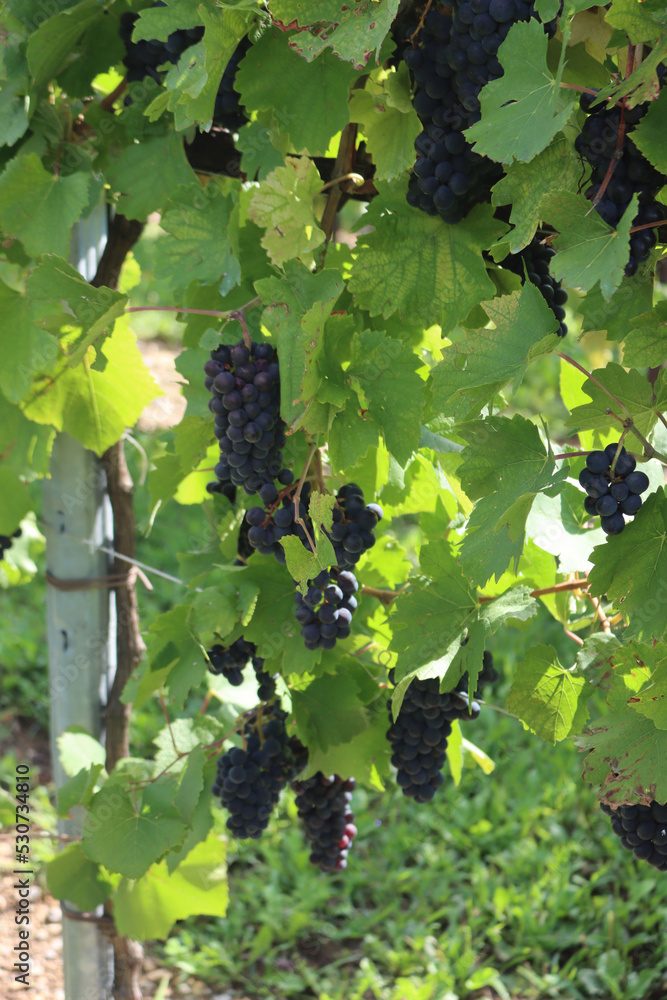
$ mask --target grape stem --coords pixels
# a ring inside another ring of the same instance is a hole
[[[174,751],[176,754],[180,754],[175,739],[165,702],[162,688],[160,686],[159,693],[159,698],[161,707],[164,715],[171,740]]]
[[[574,580],[561,582],[548,587],[534,590],[530,592],[530,597],[537,597],[549,594],[580,589],[585,589],[588,585],[588,578]],[[485,603],[497,599],[498,595],[485,596],[483,595],[478,598],[479,603]]]
[[[433,0],[427,0],[426,6],[422,13],[416,28],[408,38],[413,46],[416,44],[415,40],[417,36],[422,29],[424,25],[426,17],[432,5]]]
[[[607,634],[611,634],[611,624],[604,611],[601,603],[598,599],[587,593],[586,596],[592,605],[603,630]]]
[[[571,639],[583,647],[584,643],[583,640],[573,632],[567,629],[564,629],[565,634]]]
[[[561,82],[559,85],[562,88],[566,89],[570,89],[578,92],[590,94],[594,96],[598,94],[597,90],[578,85]]]
[[[321,452],[318,447],[314,455],[314,466],[319,492],[325,493],[327,489],[323,474]]]
[[[106,111],[111,111],[116,100],[124,93],[127,88],[127,80],[125,76],[112,92],[102,99],[99,106]]]
[[[614,455],[614,457],[610,465],[610,470],[612,475],[615,475],[616,464],[619,456],[623,447],[623,441],[627,432],[629,428],[624,427]]]
[[[325,183],[320,189],[318,193],[322,193],[326,190],[339,183],[346,180],[352,180],[356,186],[362,186],[365,182],[365,178],[357,172],[350,172],[337,177]]]
[[[560,358],[576,368],[603,391],[608,396],[629,416],[629,412],[621,400],[612,393],[594,376],[575,360],[562,352],[558,351],[554,353]]]
[[[615,149],[610,161],[604,178],[597,193],[591,202],[594,208],[601,200],[611,180],[617,164],[622,157],[626,129],[625,118],[625,105],[626,99],[624,95],[621,102],[620,117]],[[635,52],[635,45],[629,44],[628,51],[625,78],[629,76],[632,71],[633,63]]]
[[[649,459],[654,458],[661,462],[663,465],[667,465],[667,456],[656,450],[648,441],[637,429],[631,416],[624,419],[620,417],[607,407],[606,413],[622,423],[625,434],[629,429],[640,441],[644,447],[644,458]]]
[[[606,413],[623,424],[626,434],[629,429],[644,446],[644,457],[648,459],[655,458],[667,466],[667,456],[657,451],[637,429],[631,414],[623,402],[605,387],[598,379],[572,358],[562,352],[557,351],[556,354],[563,360],[575,367],[608,396],[620,409],[626,416],[622,417],[607,408]]]
[[[123,311],[127,314],[146,311],[155,311],[174,312],[187,314],[206,315],[215,317],[226,320],[235,319],[241,321],[240,317],[245,315],[245,312],[261,304],[261,298],[257,296],[235,310],[224,311],[199,309],[194,308],[170,306],[157,306],[129,307]]]
[[[375,597],[383,603],[388,606],[399,596],[405,591],[407,584],[399,591],[384,590],[371,587],[364,585],[360,586],[360,592],[369,596]]]
[[[586,456],[591,452],[578,450],[579,451],[572,451],[567,453],[563,453],[554,455],[554,460],[561,460],[572,457]]]
[[[633,233],[646,229],[651,228],[656,228],[667,224],[667,219],[663,219],[656,222],[644,223],[644,224],[632,227],[628,232]]]
[[[316,546],[308,531],[305,521],[299,516],[299,507],[302,488],[306,478],[313,457],[318,450],[318,446],[314,444],[310,446],[308,455],[303,467],[301,475],[294,496],[294,520],[302,526],[314,555],[316,554]]]

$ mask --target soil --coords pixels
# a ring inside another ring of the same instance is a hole
[[[137,424],[138,430],[146,432],[154,432],[170,428],[180,422],[186,407],[186,401],[181,392],[179,384],[185,381],[175,367],[175,360],[181,350],[158,339],[147,341],[139,341],[139,347],[146,365],[158,383],[164,394],[151,402],[144,410]]]

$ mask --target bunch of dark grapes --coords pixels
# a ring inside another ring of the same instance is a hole
[[[280,376],[276,354],[271,344],[252,343],[250,349],[241,341],[232,346],[221,345],[211,352],[211,358],[204,366],[205,384],[212,394],[209,406],[215,417],[215,433],[220,445],[221,457],[215,468],[216,479],[242,487],[248,496],[258,492],[265,503],[277,492],[273,484],[275,477],[280,483],[289,484],[294,477],[290,471],[282,468],[282,448],[285,440],[283,423],[280,417]]]
[[[557,333],[559,337],[566,337],[567,327],[564,321],[566,315],[564,307],[568,297],[560,282],[552,278],[550,274],[550,262],[556,251],[549,245],[541,241],[536,235],[531,242],[523,249],[519,253],[510,255],[502,262],[503,266],[520,276],[523,282],[525,277],[524,264],[527,272],[528,279],[536,286],[551,309],[559,323],[559,327]]]
[[[337,641],[350,636],[352,615],[357,606],[358,581],[349,570],[375,542],[374,529],[384,514],[378,503],[365,504],[361,488],[356,483],[348,483],[338,491],[333,512],[333,525],[327,534],[334,547],[336,565],[320,572],[316,578],[307,581],[307,592],[295,594],[296,618],[301,626],[301,634],[307,649],[333,649]],[[265,486],[259,493],[269,508],[253,507],[246,512],[246,519],[249,524],[248,541],[259,553],[274,555],[281,564],[286,562],[280,539],[289,535],[297,535],[304,547],[308,547],[308,535],[313,538],[313,526],[309,514],[310,483],[304,482],[300,496],[299,515],[306,527],[295,521],[294,504],[290,489],[279,494],[272,484]]]
[[[302,781],[293,782],[292,786],[296,794],[296,802],[298,813],[304,827],[306,838],[311,847],[310,863],[325,871],[341,871],[346,868],[348,851],[357,832],[350,804],[355,784],[354,778],[344,780],[335,774],[329,777],[319,772],[312,777]]]
[[[155,39],[134,42],[131,37],[139,14],[125,11],[120,18],[119,35],[125,46],[126,52],[123,62],[127,70],[127,82],[138,82],[149,76],[160,83],[165,74],[157,68],[167,63],[176,64],[184,51],[192,45],[200,41],[204,33],[204,26],[199,26],[187,29],[180,29],[171,33],[164,43]],[[167,5],[159,0],[152,7],[163,7]]]
[[[276,696],[275,680],[264,669],[264,659],[257,656],[257,648],[255,644],[240,637],[229,648],[217,643],[206,652],[209,661],[208,670],[215,675],[221,675],[233,686],[240,686],[243,681],[243,672],[249,659],[251,660],[258,685],[258,697],[260,701],[270,701]]]
[[[6,551],[10,549],[13,543],[13,539],[21,537],[22,533],[22,529],[18,527],[12,536],[0,535],[0,562],[4,559]]]
[[[667,871],[667,805],[653,801],[648,805],[622,805],[615,811],[604,803],[600,804],[602,811],[609,815],[613,832],[619,837],[624,848],[632,851],[638,859],[644,860],[660,871]]]
[[[258,838],[266,827],[271,813],[287,783],[293,780],[305,764],[306,751],[295,738],[288,738],[285,724],[287,716],[277,700],[250,713],[243,730],[244,748],[233,747],[218,758],[216,779],[212,787],[213,794],[219,796],[222,804],[229,812],[227,827],[239,839]]]
[[[459,222],[475,203],[486,197],[489,189],[503,173],[498,165],[474,152],[462,131],[480,120],[479,92],[489,82],[504,74],[497,56],[498,49],[514,23],[536,17],[533,4],[527,0],[466,0],[453,4],[453,15],[429,10],[419,35],[419,48],[407,49],[404,59],[412,73],[416,88],[413,104],[425,129],[415,142],[418,155],[409,185],[407,199],[410,204],[432,214],[438,214],[448,223]],[[545,26],[546,33],[553,35],[558,25],[556,19]]]
[[[300,592],[295,594],[295,617],[302,627],[301,634],[307,649],[314,650],[318,648],[333,649],[337,641],[349,637],[351,630],[351,620],[357,605],[355,593],[358,589],[358,583],[351,571],[332,569],[334,570],[322,570],[315,579],[307,581],[307,591],[304,597]]]
[[[307,542],[306,529],[312,538],[312,525],[308,516],[308,506],[311,487],[309,482],[305,481],[302,486],[299,504],[299,517],[304,521],[306,528],[295,520],[293,491],[277,491],[274,486],[271,490],[268,486],[260,490],[260,495],[269,508],[267,509],[257,506],[248,509],[245,520],[249,526],[248,541],[253,550],[265,555],[273,555],[279,563],[285,564],[285,553],[279,539],[295,534],[305,546]]]
[[[201,40],[205,30],[203,25],[172,32],[164,43],[155,39],[133,42],[132,36],[139,14],[125,11],[120,18],[119,35],[125,46],[126,54],[123,59],[128,82],[141,82],[147,75],[160,84],[166,75],[157,68],[168,63],[177,64],[181,56],[187,49]],[[251,46],[251,42],[246,35],[241,41],[232,55],[224,71],[216,96],[213,117],[214,123],[229,131],[236,131],[248,120],[240,102],[240,96],[235,89],[235,79],[240,62]],[[158,0],[152,7],[167,6],[162,0]]]
[[[455,90],[468,118],[463,127],[474,124],[479,118],[480,106],[478,97],[481,90],[487,83],[502,76],[504,71],[497,57],[498,49],[515,23],[528,21],[532,18],[540,20],[534,9],[534,3],[529,0],[465,0],[455,3],[450,37],[447,49],[447,61],[454,74],[453,81]],[[552,38],[557,29],[557,18],[544,25],[545,32]]]
[[[333,523],[328,535],[334,547],[337,568],[342,569],[351,568],[357,563],[363,554],[375,544],[374,529],[383,516],[382,508],[377,503],[365,504],[362,489],[354,482],[341,487],[336,496],[336,504],[333,509]]]
[[[600,515],[602,530],[609,535],[616,535],[623,531],[625,524],[624,515],[632,516],[636,514],[642,505],[641,493],[645,492],[649,485],[649,480],[645,473],[635,470],[636,460],[622,447],[612,470],[612,465],[620,442],[606,446],[604,451],[591,451],[586,459],[586,465],[579,475],[579,482],[588,495],[584,502],[585,511],[590,515]]]
[[[221,675],[233,686],[240,686],[243,681],[243,671],[248,661],[256,655],[256,645],[241,638],[235,641],[231,646],[227,647],[217,643],[206,652],[209,661],[208,670],[215,675]]]
[[[411,72],[415,86],[414,107],[423,125],[423,131],[415,141],[417,157],[409,183],[407,198],[409,204],[432,215],[439,214],[448,224],[460,221],[476,201],[484,197],[490,186],[500,175],[499,168],[489,160],[474,152],[461,130],[479,119],[479,115],[471,117],[461,102],[454,83],[456,73],[449,60],[452,20],[449,14],[429,11],[418,37],[419,47],[406,49],[404,58]]]
[[[633,227],[661,221],[667,217],[667,207],[654,199],[667,180],[642,154],[629,135],[648,111],[650,101],[631,109],[601,105],[590,107],[595,100],[595,95],[583,94],[579,105],[588,116],[575,142],[575,148],[592,167],[591,185],[585,193],[592,202],[598,195],[613,161],[613,170],[609,181],[594,209],[612,229],[617,226],[635,193],[639,195],[638,212],[632,222]],[[640,263],[647,260],[658,239],[657,231],[651,227],[630,234],[630,256],[624,272],[628,276],[635,274]],[[622,115],[625,130],[620,154],[617,147]],[[657,70],[661,85],[667,69],[661,65]]]
[[[470,702],[464,690],[439,693],[440,680],[436,677],[423,680],[416,679],[408,687],[396,720],[392,717],[391,698],[387,702],[390,726],[386,734],[392,748],[391,762],[397,769],[397,783],[405,795],[413,798],[418,802],[429,801],[443,782],[442,768],[445,762],[447,742],[455,720],[465,721],[477,718],[480,712],[480,705],[475,701]],[[392,671],[389,679],[393,681]]]

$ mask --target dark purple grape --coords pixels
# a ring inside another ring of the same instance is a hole
[[[599,474],[605,472],[609,467],[609,460],[604,451],[593,451],[586,457],[586,466],[588,470],[594,474]]]
[[[625,481],[631,493],[636,494],[640,494],[646,491],[649,486],[649,480],[646,474],[640,471],[632,471],[625,477]]]
[[[625,526],[625,522],[622,513],[616,512],[610,516],[601,518],[601,526],[604,532],[609,535],[616,535],[621,533]]]

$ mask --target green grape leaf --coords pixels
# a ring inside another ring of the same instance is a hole
[[[667,773],[663,765],[667,752],[667,730],[656,728],[652,721],[640,715],[626,705],[617,708],[614,712],[592,722],[589,729],[578,738],[577,743],[590,751],[584,761],[583,779],[589,783],[602,785],[601,799],[614,807],[624,802],[653,801],[667,802]]]
[[[321,0],[316,6],[300,0],[271,0],[271,11],[272,21],[284,30],[298,25],[298,32],[289,38],[289,46],[310,62],[328,47],[342,60],[351,62],[357,70],[363,70],[373,50],[378,57],[383,42],[388,33],[399,6],[399,0],[358,0],[353,7],[344,0]]]
[[[0,225],[7,234],[20,239],[28,254],[35,256],[51,252],[65,258],[68,254],[71,227],[80,217],[88,204],[91,175],[82,171],[66,176],[52,174],[44,168],[38,155],[33,152],[10,160],[0,178]]]
[[[667,730],[667,658],[663,655],[654,666],[650,673],[646,683],[635,693],[630,696],[627,702],[630,708],[651,720],[658,729]],[[636,669],[633,662],[633,674]],[[656,648],[664,650],[663,646]]]
[[[367,146],[376,167],[375,180],[390,180],[398,176],[415,163],[414,141],[421,130],[421,124],[409,101],[410,85],[407,65],[402,63],[399,70],[386,78],[383,88],[369,81],[364,90],[353,90],[350,105],[350,119],[360,124],[367,139]],[[408,98],[407,108],[399,99],[403,94]]]
[[[92,911],[109,897],[113,889],[113,881],[102,872],[97,864],[86,857],[79,843],[74,843],[67,846],[52,859],[46,867],[47,890],[57,899],[68,901],[84,912]]]
[[[184,821],[189,824],[192,820],[199,800],[199,796],[204,784],[204,768],[206,764],[206,755],[201,746],[197,746],[188,754],[187,763],[182,775],[178,790],[174,799],[174,803]]]
[[[564,281],[568,286],[587,291],[599,282],[603,297],[608,301],[623,280],[625,267],[629,258],[629,231],[637,212],[638,201],[635,194],[616,229],[611,229],[591,207],[585,197],[571,192],[555,192],[542,200],[543,216],[560,232],[554,241],[557,252],[551,263],[551,272],[554,278]]]
[[[170,874],[166,860],[154,865],[136,881],[123,880],[113,897],[114,919],[119,933],[137,940],[165,940],[174,924],[191,916],[224,917],[227,911],[228,897],[224,841],[212,832],[205,840],[197,844]]]
[[[169,234],[156,242],[154,257],[156,271],[172,290],[184,290],[192,280],[215,285],[223,296],[240,282],[240,268],[230,240],[220,236],[229,232],[233,205],[231,197],[225,196],[215,182],[211,181],[203,190],[199,185],[186,189],[189,201],[184,198],[179,206],[169,210],[161,217],[160,226]]]
[[[313,200],[322,186],[322,180],[314,163],[306,157],[287,157],[285,164],[272,171],[253,192],[247,216],[259,226],[265,229],[261,242],[273,263],[280,266],[292,258],[299,258],[305,265],[313,265],[313,251],[324,242],[325,236],[315,215]]]
[[[199,4],[196,12],[206,28],[202,40],[188,47],[181,56],[177,64],[169,69],[164,82],[167,90],[159,93],[145,112],[150,120],[157,120],[166,108],[174,112],[174,121],[178,132],[187,129],[195,122],[204,126],[212,119],[216,97],[222,75],[238,44],[247,32],[248,26],[247,16],[238,11],[226,10]]]
[[[321,650],[310,651],[305,648],[300,632],[301,627],[294,618],[294,585],[285,570],[273,560],[264,559],[260,561],[254,560],[244,573],[260,590],[251,621],[244,628],[244,639],[256,643],[257,655],[266,659],[265,669],[271,673],[278,671],[287,674],[314,673],[321,656]]]
[[[88,348],[122,316],[128,300],[126,295],[105,286],[94,287],[71,265],[56,255],[44,254],[40,263],[31,272],[26,284],[27,300],[33,317],[43,323],[48,317],[49,323],[44,325],[58,325],[67,332],[67,365],[73,368],[82,362]],[[81,333],[78,339],[72,339],[71,326],[79,326]],[[45,361],[53,360],[53,350],[49,353],[44,347]],[[43,363],[41,369],[37,367],[36,372],[46,370]]]
[[[664,137],[667,132],[667,92],[660,92],[658,99],[650,103],[647,113],[632,132],[632,141],[657,170],[663,173],[667,173],[667,149],[665,148]]]
[[[531,282],[526,281],[520,291],[484,302],[482,307],[490,320],[496,325],[494,329],[483,328],[465,332],[464,337],[443,350],[443,359],[432,371],[433,395],[433,413],[456,416],[460,420],[475,416],[488,403],[511,381],[520,382],[530,362],[553,351],[560,341],[555,332],[558,322],[538,290]]]
[[[562,667],[555,649],[551,646],[537,645],[528,650],[519,665],[507,698],[507,708],[516,714],[530,729],[547,742],[554,744],[574,733],[580,732],[588,716],[586,703],[592,691],[592,685],[586,679]]]
[[[314,680],[306,688],[292,691],[292,707],[299,737],[308,746],[317,746],[326,753],[328,748],[348,741],[368,727],[368,712],[360,697],[360,689],[353,675],[341,665],[340,673],[328,674]],[[332,713],[332,705],[336,705],[336,711]]]
[[[116,782],[109,780],[92,799],[82,831],[82,849],[89,859],[104,865],[108,869],[132,879],[139,879],[159,857],[182,840],[186,830],[185,824],[178,818],[174,809],[140,805],[141,793],[131,794],[120,782],[123,778]]]
[[[605,300],[599,285],[589,290],[586,296],[582,298],[577,307],[582,316],[582,332],[605,330],[608,340],[623,341],[633,325],[633,318],[651,308],[653,293],[653,282],[651,274],[639,273],[633,276],[624,278],[620,286],[610,300]]]
[[[9,536],[18,528],[22,519],[33,507],[29,493],[25,485],[19,478],[16,472],[7,468],[0,466],[0,495],[2,495],[2,503],[0,507],[0,533]]]
[[[581,167],[570,142],[559,136],[551,144],[528,163],[515,162],[507,168],[505,176],[492,187],[492,205],[511,205],[510,223],[515,227],[504,239],[508,242],[512,253],[516,253],[529,243],[542,219],[542,199],[555,191],[576,192],[580,183]]]
[[[595,567],[589,575],[590,592],[595,596],[605,595],[615,603],[629,621],[625,634],[630,637],[660,639],[667,628],[667,494],[663,486],[646,499],[638,515],[626,524],[624,531],[593,550],[591,559]]]
[[[657,40],[639,63],[634,71],[627,76],[620,79],[615,79],[598,93],[598,99],[603,102],[611,100],[612,104],[624,97],[627,108],[632,108],[658,96],[660,88],[657,70],[667,54],[667,38],[664,33],[667,23],[663,22],[662,37]],[[657,35],[652,35],[651,40],[655,39]]]
[[[95,790],[98,779],[104,768],[103,763],[96,763],[82,769],[57,789],[57,808],[58,816],[65,818],[70,818],[70,812],[75,805],[88,806]]]
[[[526,534],[543,550],[559,558],[559,571],[565,575],[579,571],[586,575],[591,568],[590,555],[595,546],[604,543],[606,537],[597,520],[594,528],[584,527],[591,519],[584,507],[585,492],[568,481],[559,496],[549,496],[542,492],[536,497],[526,523]],[[580,464],[581,459],[574,459]]]
[[[655,307],[651,310],[635,316],[631,323],[632,327],[625,338],[623,357],[625,365],[639,368],[646,367],[659,367],[667,356],[667,301],[663,300],[656,303]],[[647,304],[650,309],[650,299]]]
[[[82,768],[97,764],[104,768],[106,759],[106,752],[100,742],[80,727],[71,726],[58,737],[57,742],[61,764],[66,774],[72,777],[77,775]]]
[[[445,313],[448,330],[464,319],[481,300],[492,296],[495,287],[488,276],[482,253],[506,230],[504,224],[494,220],[489,206],[477,206],[457,225],[451,226],[408,205],[405,199],[405,186],[402,182],[378,183],[379,197],[373,200],[362,220],[363,227],[374,226],[373,231],[359,234],[355,250],[357,257],[348,287],[359,304],[373,315],[381,314],[385,319],[397,312],[429,325],[442,320]]]
[[[60,353],[60,348],[57,342],[37,326],[30,314],[26,297],[13,289],[0,280],[0,312],[6,329],[12,331],[12,336],[3,338],[3,364],[0,368],[0,388],[10,402],[17,402],[24,398],[30,388],[36,365],[40,359],[50,361]]]
[[[516,573],[519,558],[524,548],[526,520],[536,495],[562,483],[567,474],[567,467],[557,466],[551,449],[546,450],[535,424],[516,414],[511,418],[493,417],[461,426],[458,433],[469,443],[462,453],[458,474],[463,488],[471,500],[476,501],[460,551],[460,564],[473,583],[481,586],[493,575],[497,581],[512,562]]]
[[[189,621],[190,605],[181,604],[157,617],[150,627],[145,662],[131,678],[123,693],[123,701],[143,704],[150,695],[164,684],[168,684],[170,696],[175,707],[182,707],[189,692],[201,684],[206,674],[207,665],[200,646],[192,631]]]
[[[265,278],[255,282],[255,288],[266,307],[262,315],[262,322],[276,339],[281,369],[281,415],[289,427],[293,427],[303,412],[302,387],[309,357],[313,356],[313,340],[316,346],[320,339],[319,333],[343,289],[343,281],[339,272],[329,268],[314,274],[299,261],[287,261],[285,268],[285,278]]]
[[[175,871],[178,866],[190,853],[195,846],[205,840],[214,824],[212,809],[213,802],[210,790],[216,775],[216,764],[215,760],[210,760],[203,772],[203,785],[194,812],[190,821],[190,828],[182,844],[174,850],[169,852],[163,859],[170,874]]]
[[[251,111],[273,109],[283,131],[289,135],[295,154],[325,155],[332,137],[348,123],[347,95],[356,74],[354,70],[329,52],[323,52],[311,65],[290,49],[287,37],[277,29],[271,29],[263,34],[242,62],[236,75],[235,88],[241,96],[241,104]],[[266,86],[267,79],[271,79],[271,87]]]
[[[388,449],[401,465],[405,465],[420,439],[424,384],[417,372],[421,362],[411,349],[377,331],[367,331],[354,337],[352,359],[346,374],[358,396],[364,419],[375,422],[381,428]]]
[[[628,371],[615,362],[611,362],[603,369],[597,369],[592,373],[599,383],[620,400],[631,414],[635,426],[645,436],[651,431],[657,420],[656,410],[660,405],[659,399],[653,400],[653,389],[643,374],[635,369]],[[583,391],[591,398],[591,403],[575,407],[566,423],[570,428],[605,430],[616,425],[614,419],[606,412],[608,408],[615,409],[614,400],[594,382],[587,378],[582,387]],[[630,442],[634,440],[630,434],[628,438]],[[619,416],[625,415],[621,409]]]
[[[282,148],[281,137],[277,128],[273,123],[271,112],[259,112],[257,118],[242,126],[239,130],[238,138],[234,144],[242,156],[242,169],[246,175],[260,181],[265,179],[275,168],[284,164],[286,150]]]
[[[95,0],[85,0],[71,9],[60,12],[41,23],[29,38],[27,50],[28,63],[33,77],[35,90],[39,90],[57,74],[83,34],[102,15],[103,10]]]
[[[451,691],[464,672],[468,671],[473,692],[482,662],[485,639],[509,618],[524,620],[536,613],[537,605],[526,587],[513,588],[492,601],[479,602],[469,581],[465,578],[452,550],[446,541],[438,540],[423,547],[420,553],[420,566],[424,575],[411,580],[411,592],[398,600],[390,619],[394,632],[391,647],[398,655],[396,670],[397,685],[392,701],[394,713],[398,712],[405,691],[413,678],[446,677],[446,689]]]
[[[154,737],[153,742],[158,749],[155,755],[155,772],[169,771],[171,775],[179,775],[179,789],[173,803],[178,806],[179,796],[182,803],[188,799],[189,793],[183,788],[188,773],[201,790],[201,775],[205,762],[198,754],[202,747],[223,737],[225,728],[219,720],[207,715],[199,715],[192,718],[180,718],[172,720],[170,726],[166,726]],[[189,764],[194,753],[195,765]],[[198,797],[198,791],[194,796],[195,802]],[[189,817],[184,815],[184,820],[189,821]],[[187,754],[185,758],[178,755]]]
[[[182,138],[178,133],[170,130],[166,135],[152,137],[146,136],[141,142],[130,145],[111,161],[105,175],[112,191],[119,193],[116,205],[118,211],[128,218],[142,220],[163,206],[179,186],[196,182],[196,177],[186,158]]]
[[[37,382],[33,394],[24,404],[24,411],[28,417],[38,423],[50,424],[66,432],[99,455],[119,439],[127,427],[133,426],[146,404],[161,393],[145,365],[138,349],[135,336],[128,328],[126,319],[116,320],[113,334],[106,338],[100,350],[106,361],[103,372],[92,368],[88,361],[74,370],[64,367],[53,378],[48,377]]]
[[[335,565],[335,557],[333,545],[323,531],[330,529],[332,522],[331,512],[334,504],[334,498],[332,494],[325,495],[314,491],[310,496],[309,513],[313,523],[315,552],[311,548],[309,542],[306,547],[297,536],[288,536],[280,540],[285,552],[288,573],[300,587],[301,592],[305,593],[306,580],[313,579],[323,570]]]
[[[498,50],[498,58],[504,70],[502,78],[490,82],[480,91],[481,120],[463,132],[476,152],[501,162],[511,163],[513,159],[529,161],[547,147],[556,134],[565,125],[573,110],[575,97],[571,91],[560,92],[562,64],[554,78],[547,65],[548,38],[541,24],[533,19],[527,22],[516,22]]]
[[[173,451],[159,456],[152,461],[154,466],[149,475],[149,491],[152,505],[159,501],[165,501],[174,495],[183,479],[197,466],[210,444],[213,431],[210,420],[196,416],[185,416],[178,425],[173,442]]]
[[[660,0],[645,0],[640,4],[630,0],[614,0],[613,7],[607,12],[606,19],[608,23],[629,34],[632,42],[652,41],[667,30],[667,20],[664,3]]]
[[[327,443],[330,463],[335,471],[342,471],[352,467],[368,453],[369,449],[377,446],[379,438],[379,430],[378,425],[360,414],[358,401],[348,403],[342,412],[336,413],[330,426]]]
[[[13,146],[28,128],[29,122],[26,106],[25,93],[28,87],[28,81],[27,76],[19,79],[10,80],[3,80],[2,90],[0,92],[0,146]]]
[[[200,27],[202,23],[198,14],[199,0],[170,0],[160,6],[151,6],[140,11],[132,35],[133,41],[156,39],[165,42],[170,34],[180,29],[186,29],[194,27]]]
[[[337,774],[344,778],[353,777],[359,782],[379,791],[384,791],[383,777],[388,777],[390,749],[386,736],[387,723],[386,703],[384,698],[376,705],[372,705],[366,710],[371,723],[347,741],[327,745],[325,749],[317,742],[309,747],[308,764],[300,778],[311,777],[320,771],[325,774]]]

